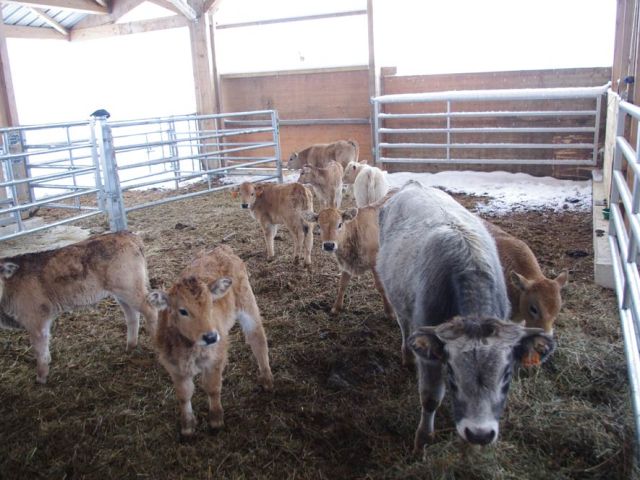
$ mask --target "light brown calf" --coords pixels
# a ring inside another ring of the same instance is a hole
[[[128,232],[120,232],[93,237],[78,243],[53,250],[26,254],[0,260],[0,326],[27,329],[37,362],[37,382],[46,383],[51,359],[49,349],[50,330],[52,322],[59,313],[79,307],[92,305],[112,294],[123,309],[127,325],[127,349],[134,349],[138,343],[139,313],[143,314],[151,331],[155,330],[157,312],[146,300],[148,279],[142,241],[138,236]]]
[[[171,376],[179,403],[181,418],[181,433],[185,438],[195,434],[196,420],[192,410],[191,399],[194,392],[193,376],[201,374],[201,384],[208,397],[209,403],[208,425],[214,430],[224,426],[223,411],[220,397],[223,371],[227,362],[230,330],[237,320],[240,324],[246,341],[250,346],[259,368],[258,383],[269,391],[273,386],[273,379],[269,364],[267,342],[259,310],[248,279],[248,275],[243,261],[233,253],[230,247],[223,245],[198,257],[183,272],[168,292],[154,290],[149,295],[149,301],[160,310],[155,344],[160,362]]]
[[[512,308],[512,319],[519,321],[525,320],[526,327],[542,328],[547,333],[552,334],[556,318],[562,305],[561,290],[568,281],[568,273],[564,270],[554,280],[545,277],[534,254],[526,243],[516,238],[489,222],[483,222],[495,240],[503,270],[509,298]]]
[[[353,208],[343,212],[333,208],[324,209],[317,214],[308,211],[305,215],[307,220],[318,223],[320,227],[323,250],[330,253],[334,253],[341,272],[341,276],[336,300],[331,310],[331,314],[336,314],[342,309],[344,296],[347,285],[353,275],[359,275],[370,269],[373,274],[374,283],[382,298],[386,315],[391,319],[395,318],[392,308],[388,301],[375,268],[377,255],[379,247],[379,229],[378,218],[379,208],[383,202],[378,204],[357,209]]]
[[[302,217],[302,211],[313,210],[313,197],[311,192],[300,183],[278,184],[253,184],[245,181],[239,187],[242,208],[249,209],[252,215],[259,223],[263,231],[267,250],[267,257],[270,259],[274,257],[274,239],[279,225],[284,224],[293,236],[294,244],[294,262],[298,262],[298,257],[304,258],[304,264],[308,266],[311,264],[311,252],[313,244],[313,235],[310,227]]]
[[[302,169],[298,182],[299,183],[312,185],[311,186],[319,201],[321,208],[340,208],[342,197],[342,184],[343,168],[338,162],[330,162],[326,167],[322,168],[306,165]]]
[[[287,164],[287,169],[300,169],[305,165],[310,165],[318,167],[324,167],[333,160],[341,164],[344,169],[350,161],[357,161],[358,157],[359,149],[358,143],[353,140],[340,140],[335,142],[326,144],[315,144],[291,155]]]

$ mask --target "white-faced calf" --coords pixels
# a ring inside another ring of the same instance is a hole
[[[121,232],[93,237],[78,243],[53,250],[26,254],[0,260],[0,326],[27,329],[37,362],[37,382],[46,383],[49,371],[50,355],[49,348],[50,330],[52,322],[59,313],[81,307],[92,305],[110,295],[114,296],[123,310],[127,325],[127,349],[134,349],[138,343],[139,313],[143,314],[151,331],[155,329],[157,312],[146,300],[148,279],[142,241],[138,236],[128,232]]]
[[[310,226],[302,217],[302,211],[313,210],[313,197],[311,192],[300,183],[278,184],[253,184],[245,181],[239,187],[242,208],[249,209],[253,217],[259,222],[264,234],[268,259],[273,258],[275,254],[274,247],[274,239],[279,225],[284,224],[292,235],[294,243],[294,261],[298,262],[298,257],[302,257],[306,266],[311,266],[311,252],[313,244],[313,234]]]
[[[302,184],[309,184],[318,198],[321,208],[340,208],[342,197],[342,184],[343,168],[338,162],[330,162],[326,167],[322,168],[306,165],[302,169],[298,182]]]
[[[362,162],[350,162],[344,170],[343,181],[346,184],[353,184],[353,191],[357,207],[361,207],[372,204],[383,198],[389,190],[389,186],[382,170],[376,167],[368,165]]]
[[[353,275],[359,275],[368,270],[372,272],[375,286],[382,298],[386,315],[393,320],[394,314],[375,269],[379,243],[378,238],[379,234],[378,219],[379,206],[370,206],[358,209],[353,208],[343,212],[333,208],[324,209],[318,215],[311,212],[306,213],[306,218],[311,222],[319,223],[323,251],[334,254],[341,271],[341,276],[337,296],[330,313],[335,314],[342,310],[345,291],[348,283]]]
[[[524,321],[527,327],[542,328],[546,333],[553,334],[555,321],[562,305],[561,290],[566,284],[568,279],[568,274],[565,270],[553,279],[547,278],[543,273],[534,254],[527,244],[489,222],[484,221],[485,225],[495,240],[503,270],[508,294],[512,309],[512,320]]]
[[[196,420],[192,410],[191,399],[194,392],[194,377],[201,373],[201,384],[209,399],[209,413],[208,424],[213,430],[223,426],[223,410],[220,398],[223,371],[227,362],[230,330],[237,320],[240,324],[246,341],[250,346],[259,368],[258,383],[269,391],[273,386],[273,379],[269,364],[267,342],[258,307],[250,285],[244,262],[227,246],[220,246],[194,260],[192,264],[184,270],[168,292],[155,290],[149,294],[149,301],[159,309],[159,318],[155,344],[160,362],[171,376],[179,403],[181,418],[181,433],[185,438],[195,434]]]

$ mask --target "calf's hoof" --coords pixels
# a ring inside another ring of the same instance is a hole
[[[47,377],[45,376],[37,376],[36,379],[36,383],[41,385],[45,385],[47,382]]]
[[[210,411],[209,414],[208,421],[209,433],[216,433],[223,428],[224,424],[224,416],[222,411],[218,412],[214,412]]]
[[[265,374],[260,374],[258,377],[258,383],[264,390],[268,391],[272,391],[274,386],[274,382],[272,373],[270,372],[269,372]]]
[[[423,452],[425,445],[433,443],[435,439],[435,433],[433,432],[430,433],[426,431],[417,430],[415,436],[414,443],[414,447],[413,454],[420,454]]]

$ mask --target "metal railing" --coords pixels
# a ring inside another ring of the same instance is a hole
[[[601,121],[601,100],[609,85],[599,87],[455,91],[388,95],[372,98],[374,109],[374,157],[376,163],[486,164],[554,164],[591,166],[596,165]],[[587,151],[588,157],[582,159],[552,158],[501,158],[497,155],[484,158],[467,158],[458,152],[470,150],[483,152],[516,150],[529,152],[538,150]],[[566,101],[593,100],[594,107],[565,108]],[[397,156],[394,152],[412,152],[411,156]],[[524,137],[524,141],[510,140]],[[588,141],[575,141],[577,137]],[[384,107],[394,111],[383,111]],[[395,141],[400,137],[405,141]],[[559,101],[563,108],[557,107]],[[544,120],[544,126],[539,125]]]
[[[636,424],[636,453],[640,445],[640,352],[639,347],[640,321],[640,277],[638,269],[638,250],[640,246],[640,160],[638,156],[640,149],[640,124],[636,123],[635,130],[637,141],[634,149],[624,137],[625,126],[629,117],[640,122],[640,108],[625,101],[620,101],[618,113],[609,207],[610,211],[609,244],[612,256],[612,265],[625,348],[634,416]],[[631,173],[627,179],[625,172]]]
[[[276,179],[282,183],[278,117],[274,110],[211,115],[189,115],[116,122],[109,122],[106,117],[94,117],[90,121],[0,129],[4,146],[0,154],[3,177],[0,181],[0,225],[11,225],[12,232],[0,232],[0,240],[7,239],[104,213],[108,215],[111,231],[118,231],[127,228],[127,212],[228,188],[228,184],[221,181],[222,177],[252,175],[261,180]],[[137,204],[134,196],[127,196],[126,191],[145,188],[162,188],[162,198]],[[227,119],[268,122],[259,128],[218,128]],[[40,207],[56,212],[45,224],[32,225],[26,217],[34,214]],[[178,188],[197,184],[187,193],[178,193]]]

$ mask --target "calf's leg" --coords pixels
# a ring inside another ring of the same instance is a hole
[[[351,278],[351,274],[346,271],[342,271],[341,276],[339,281],[339,285],[336,299],[331,311],[332,314],[337,314],[342,310],[344,297],[346,288]]]
[[[36,382],[42,384],[46,383],[49,372],[49,366],[51,359],[49,348],[50,332],[51,320],[46,320],[39,329],[29,331],[30,341],[36,357]]]
[[[139,321],[139,313],[126,302],[118,298],[116,299],[124,313],[127,329],[127,352],[135,349],[138,343]]]
[[[274,246],[274,238],[277,232],[277,227],[278,226],[266,223],[263,227],[264,234],[267,251],[267,255],[268,259],[272,259],[275,255]]]
[[[214,430],[220,429],[224,424],[224,415],[221,400],[222,375],[226,364],[227,354],[226,344],[224,350],[223,359],[217,359],[209,365],[205,367],[202,373],[202,386],[208,397],[209,405],[208,423],[210,428]],[[222,345],[217,346],[222,348]]]
[[[183,376],[176,372],[170,372],[173,382],[179,404],[181,423],[180,432],[182,436],[187,438],[194,435],[197,422],[192,409],[191,399],[194,391],[194,385],[192,377]]]
[[[395,319],[395,314],[391,305],[386,295],[385,291],[378,275],[374,267],[372,270],[374,281],[375,286],[382,298],[385,312],[386,316],[391,320]]]
[[[244,302],[243,310],[238,313],[238,319],[244,334],[246,343],[248,343],[258,364],[259,372],[258,383],[266,390],[273,390],[273,376],[270,367],[268,355],[268,346],[266,337],[258,308],[252,293],[249,291],[250,297]]]
[[[442,364],[438,361],[427,361],[420,359],[418,363],[419,391],[421,404],[421,419],[415,435],[414,448],[416,453],[420,452],[425,444],[434,440],[434,419],[436,410],[440,405],[445,393],[444,384],[442,377]]]

